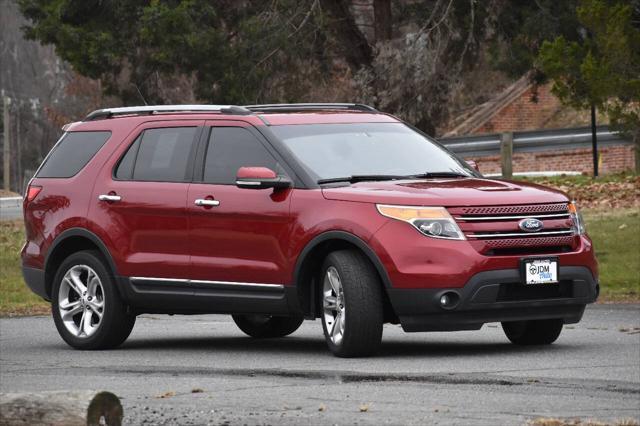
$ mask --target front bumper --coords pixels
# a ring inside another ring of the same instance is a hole
[[[586,304],[594,302],[599,295],[599,286],[589,268],[580,266],[560,266],[559,271],[559,284],[521,285],[520,271],[516,269],[493,270],[477,273],[462,287],[409,289],[387,288],[388,295],[395,312],[399,318],[403,329],[408,332],[425,331],[447,331],[479,329],[484,323],[495,322],[548,319],[556,318],[561,319],[567,324],[579,322],[583,314]],[[440,302],[441,297],[446,294],[456,303],[443,307]]]

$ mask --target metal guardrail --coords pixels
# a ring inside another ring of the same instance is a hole
[[[549,151],[563,149],[570,149],[591,148],[591,127],[578,127],[578,128],[543,130],[513,132],[513,153],[539,151]],[[440,143],[452,151],[465,157],[496,155],[500,155],[500,133],[486,135],[449,137],[438,139]],[[596,130],[599,147],[614,145],[632,144],[631,140],[616,132],[609,130],[609,126],[598,126]]]
[[[22,217],[22,209],[23,197],[0,197],[0,221],[5,220],[11,220],[18,219]]]

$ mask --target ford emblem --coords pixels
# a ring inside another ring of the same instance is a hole
[[[537,232],[543,229],[543,222],[537,219],[533,218],[525,218],[519,222],[519,228],[524,231],[527,232]]]

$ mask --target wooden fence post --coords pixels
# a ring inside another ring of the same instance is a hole
[[[500,140],[500,144],[501,166],[502,177],[510,179],[513,175],[512,163],[513,147],[513,132],[505,132],[501,134]]]

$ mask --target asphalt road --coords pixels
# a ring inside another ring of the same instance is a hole
[[[365,359],[335,359],[326,349],[319,321],[307,322],[289,338],[255,341],[242,335],[228,316],[140,316],[130,339],[118,350],[95,352],[72,351],[60,340],[50,317],[0,318],[0,392],[83,389],[109,390],[122,397],[126,424],[298,424],[440,424],[521,425],[540,416],[606,420],[640,417],[640,305],[599,305],[589,307],[582,322],[566,328],[556,344],[543,348],[521,348],[509,344],[498,325],[490,324],[475,332],[404,334],[398,326],[385,326],[383,348],[377,357]]]

